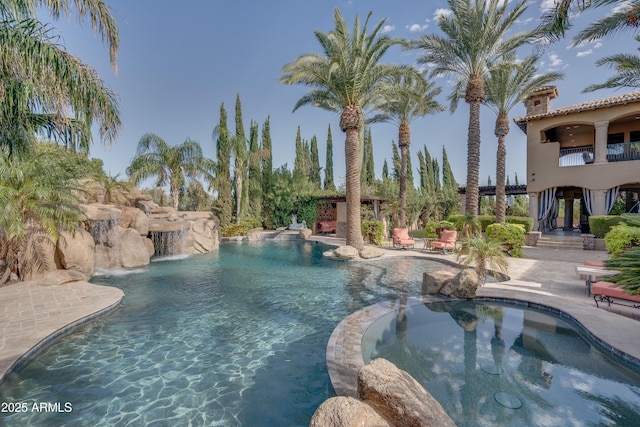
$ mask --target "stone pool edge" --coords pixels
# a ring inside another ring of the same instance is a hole
[[[0,385],[12,373],[18,370],[43,351],[58,338],[83,325],[107,314],[119,308],[124,297],[124,292],[118,288],[93,284],[85,281],[79,281],[53,286],[41,286],[35,280],[0,288],[0,351]]]
[[[529,307],[552,313],[575,322],[588,336],[592,340],[601,346],[602,350],[618,357],[627,362],[640,367],[640,349],[633,347],[630,339],[621,339],[625,333],[637,329],[637,321],[586,305],[579,306],[573,310],[551,304],[548,300],[540,301],[533,295],[521,296],[513,295],[507,296],[504,291],[499,295],[491,295],[493,290],[483,289],[482,295],[478,295],[475,300],[490,302],[504,303]],[[326,350],[326,363],[332,387],[337,396],[347,396],[357,398],[357,381],[358,371],[365,365],[362,353],[362,339],[369,326],[381,316],[395,311],[399,300],[387,300],[364,308],[353,313],[345,318],[336,326],[329,339]],[[406,307],[427,302],[450,301],[450,299],[432,295],[408,298]],[[574,303],[576,301],[555,297],[565,303]],[[610,335],[613,327],[616,334]],[[588,315],[595,315],[596,319]]]

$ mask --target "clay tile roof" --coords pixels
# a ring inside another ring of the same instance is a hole
[[[514,122],[519,126],[522,131],[526,133],[526,125],[528,121],[538,119],[553,117],[560,115],[565,115],[579,112],[611,107],[618,105],[623,105],[634,102],[640,102],[640,91],[636,91],[624,94],[573,105],[552,110],[547,113],[525,116],[514,118]]]

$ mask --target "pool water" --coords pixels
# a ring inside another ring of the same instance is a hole
[[[332,393],[325,360],[325,350],[330,334],[343,318],[365,306],[401,295],[416,295],[420,293],[423,272],[443,268],[442,264],[415,258],[405,258],[364,263],[345,263],[324,259],[321,254],[329,247],[313,242],[260,241],[248,243],[223,243],[217,253],[154,262],[146,267],[93,278],[93,283],[120,287],[126,294],[121,308],[62,337],[18,371],[8,376],[0,388],[0,402],[52,403],[71,404],[71,412],[52,412],[0,413],[0,424],[16,426],[113,426],[117,425],[270,426],[307,426],[315,409]]]
[[[640,419],[640,370],[609,358],[582,336],[579,328],[559,317],[546,313],[517,306],[471,301],[455,301],[440,303],[424,303],[411,299],[401,298],[396,310],[376,320],[368,329],[363,340],[363,356],[366,362],[381,356],[407,371],[439,401],[458,426],[637,426]]]

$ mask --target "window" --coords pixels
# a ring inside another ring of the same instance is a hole
[[[607,144],[616,144],[623,143],[624,141],[624,134],[625,133],[621,132],[619,133],[609,134],[607,140]]]

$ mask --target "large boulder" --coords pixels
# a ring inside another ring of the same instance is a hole
[[[454,271],[448,270],[438,270],[434,272],[427,272],[423,273],[422,290],[422,295],[432,295],[441,293],[441,292],[445,285],[451,281],[455,275]]]
[[[84,212],[88,220],[93,222],[100,221],[118,221],[122,212],[121,210],[117,208],[112,205],[106,205],[99,203],[91,203],[93,204],[80,205],[81,210]]]
[[[299,236],[304,240],[309,240],[312,234],[312,230],[307,228],[306,228],[299,231]]]
[[[130,268],[149,264],[150,260],[150,256],[144,239],[136,230],[129,228],[125,229],[121,229],[119,236],[120,237],[119,254],[119,263],[121,267]]]
[[[248,230],[247,235],[247,239],[250,240],[260,240],[261,236],[264,231],[263,227],[259,227]]]
[[[344,260],[352,260],[357,258],[359,254],[357,249],[351,246],[340,246],[333,251],[333,256],[339,259]]]
[[[339,396],[328,399],[322,403],[315,412],[309,425],[311,427],[325,427],[329,426],[336,427],[359,427],[364,426],[391,427],[392,425],[386,420],[374,409],[366,403],[351,397]]]
[[[80,272],[68,270],[55,270],[57,271],[50,272],[38,279],[36,283],[40,286],[57,286],[62,285],[68,283],[80,281],[85,281],[86,277],[82,274]]]
[[[95,242],[91,235],[83,229],[77,229],[74,234],[64,230],[60,233],[60,237],[57,243],[57,256],[60,262],[61,267],[67,270],[79,272],[87,278],[92,277],[95,271]]]
[[[149,231],[149,219],[145,213],[141,210],[137,208],[131,207],[121,207],[122,213],[118,221],[118,225],[123,228],[132,228],[138,231],[141,236],[146,236]]]
[[[360,369],[358,376],[358,396],[370,404],[394,426],[436,426],[443,427],[456,425],[436,399],[431,396],[418,382],[405,371],[398,368],[392,363],[384,359],[375,359]]]
[[[382,249],[375,246],[367,245],[359,252],[359,256],[364,259],[369,259],[378,258],[382,257],[385,253],[386,252]]]
[[[474,269],[468,268],[462,270],[442,288],[441,293],[450,297],[455,298],[468,299],[475,298],[477,289],[480,284],[480,281],[477,273]]]
[[[193,251],[195,253],[203,253],[210,252],[218,248],[219,243],[217,225],[216,220],[201,218],[191,222],[191,230],[190,228]]]

